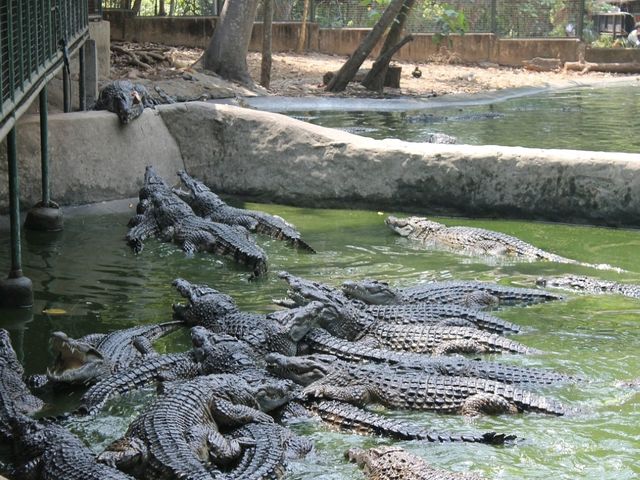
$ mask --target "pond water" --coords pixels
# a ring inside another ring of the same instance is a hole
[[[210,285],[235,297],[241,309],[264,312],[274,309],[271,299],[285,296],[285,284],[272,273],[281,270],[336,285],[347,279],[380,278],[402,287],[430,279],[478,279],[531,287],[538,276],[572,272],[640,284],[640,236],[637,231],[525,222],[441,218],[445,223],[479,226],[515,235],[537,246],[577,260],[615,265],[628,270],[621,274],[568,265],[545,263],[492,262],[448,253],[423,251],[419,246],[394,234],[384,225],[382,212],[301,209],[283,206],[244,204],[280,215],[297,225],[306,240],[318,250],[316,255],[298,253],[278,241],[262,238],[258,240],[269,255],[270,276],[250,283],[243,267],[204,253],[188,258],[177,247],[150,240],[141,255],[134,255],[123,241],[130,212],[66,218],[65,231],[51,235],[29,232],[23,233],[23,268],[34,284],[36,301],[32,311],[2,311],[2,326],[8,329],[28,373],[42,372],[51,361],[47,344],[50,332],[62,329],[73,337],[171,319],[171,304],[181,300],[170,284],[177,277]],[[556,417],[532,414],[487,416],[472,421],[453,415],[407,412],[383,412],[391,416],[413,420],[434,430],[463,431],[474,429],[513,433],[525,439],[513,447],[496,447],[467,444],[399,443],[440,467],[460,471],[477,471],[492,479],[633,479],[640,475],[640,391],[616,382],[640,378],[640,301],[614,296],[568,295],[565,301],[497,311],[498,316],[526,327],[518,340],[546,352],[538,355],[493,357],[502,361],[549,368],[586,377],[586,383],[547,387],[538,390],[581,410],[576,416]],[[316,442],[316,452],[305,460],[291,463],[287,479],[359,479],[363,476],[342,457],[348,446],[369,446],[390,441],[334,432],[313,421],[294,425],[297,432],[310,435]],[[129,422],[153,396],[151,389],[111,403],[110,408],[95,418],[69,420],[68,425],[98,451],[125,431]],[[186,333],[176,333],[157,344],[160,351],[185,350],[189,344]],[[66,392],[48,400],[54,405],[51,411],[74,409],[79,395]],[[5,250],[0,257],[0,271],[7,272],[9,253]],[[8,246],[8,231],[0,232],[0,245]],[[60,309],[57,315],[41,313],[51,309]]]
[[[640,115],[634,114],[640,110],[640,89],[633,85],[602,88],[578,88],[553,91],[473,105],[462,103],[448,105],[434,101],[438,107],[415,110],[415,105],[406,105],[407,109],[400,111],[391,110],[392,100],[380,105],[381,111],[358,110],[359,102],[350,110],[348,100],[331,110],[311,109],[301,112],[299,107],[290,107],[289,114],[296,118],[323,126],[341,129],[360,135],[378,139],[393,138],[415,142],[426,142],[433,133],[442,133],[455,137],[460,144],[517,146],[543,148],[612,151],[636,153],[640,150]]]

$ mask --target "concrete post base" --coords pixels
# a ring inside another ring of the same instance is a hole
[[[51,232],[63,230],[63,214],[61,209],[53,202],[51,202],[47,205],[43,205],[41,201],[31,209],[27,213],[24,225],[26,229],[41,231],[47,231]]]
[[[33,305],[34,298],[32,281],[27,277],[20,275],[19,276],[6,278],[0,280],[0,307],[5,308],[27,308]]]

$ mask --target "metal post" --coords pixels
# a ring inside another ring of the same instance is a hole
[[[42,203],[47,206],[50,202],[49,175],[49,162],[48,139],[48,103],[47,84],[42,89],[39,95],[40,125],[40,136],[41,158],[42,182]]]
[[[79,61],[79,111],[86,111],[86,97],[85,76],[86,72],[85,67],[85,45],[83,44],[79,49],[78,55]]]
[[[9,274],[9,278],[22,277],[21,258],[20,218],[19,201],[19,187],[17,163],[17,154],[16,131],[14,126],[7,135],[7,150],[8,164],[10,204],[11,249],[11,269]]]
[[[315,23],[316,21],[316,2],[315,0],[311,0],[310,5],[310,21],[311,23]]]
[[[65,114],[71,111],[70,100],[70,78],[69,71],[65,65],[63,68],[63,110]]]

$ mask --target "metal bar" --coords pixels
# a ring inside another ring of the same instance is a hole
[[[24,50],[23,27],[22,1],[18,1],[18,8],[17,19],[18,23],[17,30],[17,38],[19,41],[19,46],[17,46],[15,51],[19,56],[20,59],[19,64],[19,87],[23,90],[25,79],[24,56],[23,57]]]
[[[65,114],[71,111],[70,100],[70,77],[68,69],[66,66],[63,66],[63,110]]]
[[[42,202],[44,206],[48,206],[50,202],[49,161],[48,138],[48,102],[47,85],[45,84],[39,94],[40,124],[40,136],[41,158],[42,184]]]
[[[497,34],[497,0],[491,0],[490,9],[491,24],[490,29],[491,33]]]
[[[86,73],[85,62],[85,48],[84,43],[80,48],[78,52],[79,64],[79,111],[86,111],[86,90],[85,77]]]
[[[585,0],[578,0],[578,8],[577,23],[576,27],[577,31],[576,33],[581,42],[584,38],[584,24],[585,4]],[[614,36],[615,38],[615,31]]]
[[[8,33],[7,37],[8,47],[8,55],[9,79],[10,97],[12,101],[15,101],[15,67],[14,60],[12,56],[13,50],[13,17],[12,13],[11,0],[7,5],[8,10],[7,13],[7,29]]]
[[[7,135],[7,150],[9,183],[10,209],[11,243],[11,270],[9,274],[9,278],[16,278],[22,276],[21,259],[20,219],[19,200],[19,188],[17,162],[16,130],[14,126]]]

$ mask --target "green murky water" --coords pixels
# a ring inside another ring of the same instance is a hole
[[[377,139],[392,138],[416,142],[428,141],[429,135],[435,133],[443,133],[456,137],[459,143],[477,145],[495,145],[625,152],[636,153],[640,150],[640,117],[634,113],[640,110],[640,91],[634,84],[621,87],[569,89],[522,97],[484,105],[470,105],[407,111],[346,111],[339,107],[332,111],[292,112],[292,116],[319,125],[347,130],[352,133]]]
[[[435,430],[460,431],[474,429],[514,433],[526,440],[509,448],[460,444],[430,444],[403,442],[405,447],[441,467],[461,471],[477,471],[492,479],[631,479],[640,477],[640,391],[616,383],[640,377],[640,301],[611,296],[569,296],[566,301],[525,308],[501,309],[497,315],[527,327],[518,339],[526,344],[544,350],[544,354],[527,357],[505,356],[501,361],[552,368],[586,377],[588,382],[578,385],[545,387],[541,391],[582,410],[578,416],[561,418],[532,414],[485,417],[470,422],[458,416],[408,412],[387,412],[392,416],[412,419]],[[25,273],[33,280],[36,302],[32,312],[2,312],[2,326],[7,327],[29,373],[42,372],[50,361],[47,343],[50,331],[63,330],[74,336],[170,319],[172,303],[180,300],[170,284],[175,277],[206,283],[234,296],[242,309],[265,312],[272,309],[271,298],[285,296],[285,284],[274,275],[259,281],[248,283],[246,269],[204,253],[188,259],[176,246],[149,241],[141,255],[135,256],[123,242],[129,213],[67,218],[64,232],[52,235],[23,233],[23,263]],[[480,226],[509,233],[560,255],[594,263],[607,263],[625,268],[630,272],[621,274],[551,263],[498,263],[446,253],[426,251],[386,229],[382,215],[375,212],[301,209],[270,205],[248,205],[281,215],[296,224],[318,255],[299,254],[279,242],[263,238],[258,240],[268,253],[272,273],[284,269],[302,276],[337,285],[345,279],[380,278],[402,287],[422,280],[457,278],[495,281],[530,287],[538,276],[571,272],[640,283],[640,232],[527,222],[445,219],[445,223]],[[346,448],[356,445],[372,446],[384,440],[328,431],[319,423],[305,422],[293,428],[316,439],[317,451],[306,460],[292,463],[288,479],[359,479],[362,475],[342,458]],[[69,425],[97,450],[124,432],[130,420],[154,394],[149,390],[112,403],[110,409],[92,420],[73,420]],[[160,350],[184,350],[189,343],[186,334],[176,334],[161,342]],[[78,396],[64,394],[49,400],[60,409],[73,409]],[[8,271],[8,251],[0,255],[0,271]],[[65,310],[65,315],[50,315],[39,313],[52,308]],[[8,246],[8,232],[0,233],[0,245]]]

